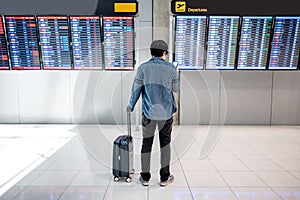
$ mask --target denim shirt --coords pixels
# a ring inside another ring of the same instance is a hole
[[[148,61],[142,64],[138,69],[133,83],[131,96],[129,102],[127,109],[133,111],[136,104],[141,94],[142,94],[142,111],[146,118],[153,120],[167,120],[172,117],[173,113],[177,111],[176,104],[173,94],[173,92],[179,92],[179,77],[176,69],[174,65],[166,61],[159,57],[153,57]]]

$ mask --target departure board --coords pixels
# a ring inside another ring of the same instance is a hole
[[[8,70],[9,68],[9,61],[7,47],[5,35],[3,21],[2,16],[0,16],[0,70]]]
[[[234,69],[236,54],[237,36],[238,32],[239,20],[239,16],[210,16],[209,19],[208,42],[207,46],[206,69]]]
[[[176,16],[176,23],[175,46],[175,59],[178,63],[178,69],[182,70],[195,69],[203,69],[204,67],[205,48],[206,32],[206,23],[207,19],[206,16]]]
[[[271,51],[269,65],[269,69],[297,69],[298,65],[300,45],[300,17],[276,17],[275,22],[273,36]]]
[[[241,31],[239,46],[239,53],[238,60],[237,69],[267,69],[268,50],[269,52],[270,37],[272,25],[272,17],[247,16],[243,17]]]
[[[40,69],[40,64],[39,51],[37,35],[37,30],[35,18],[34,16],[5,16],[7,33],[8,40],[11,60],[12,69],[16,70],[29,69]]]
[[[43,64],[43,69],[71,69],[71,61],[69,41],[69,37],[68,18],[67,16],[38,16],[39,31],[41,47],[41,51]]]
[[[102,56],[101,45],[100,16],[70,16],[70,25],[71,31],[72,45],[73,59],[74,69],[102,69]]]
[[[105,69],[114,70],[128,70],[133,69],[134,65],[134,17],[103,17],[104,41]]]

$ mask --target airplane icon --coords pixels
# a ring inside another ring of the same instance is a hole
[[[186,4],[177,4],[177,9],[178,9],[185,5]]]
[[[176,5],[175,10],[177,12],[185,12],[186,10],[186,2],[184,1],[177,1],[175,5]]]

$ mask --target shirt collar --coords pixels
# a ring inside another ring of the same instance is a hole
[[[160,57],[153,57],[149,60],[165,60]]]

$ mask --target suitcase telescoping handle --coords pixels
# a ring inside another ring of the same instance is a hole
[[[127,112],[127,129],[129,137],[131,137],[131,113],[129,112]]]

